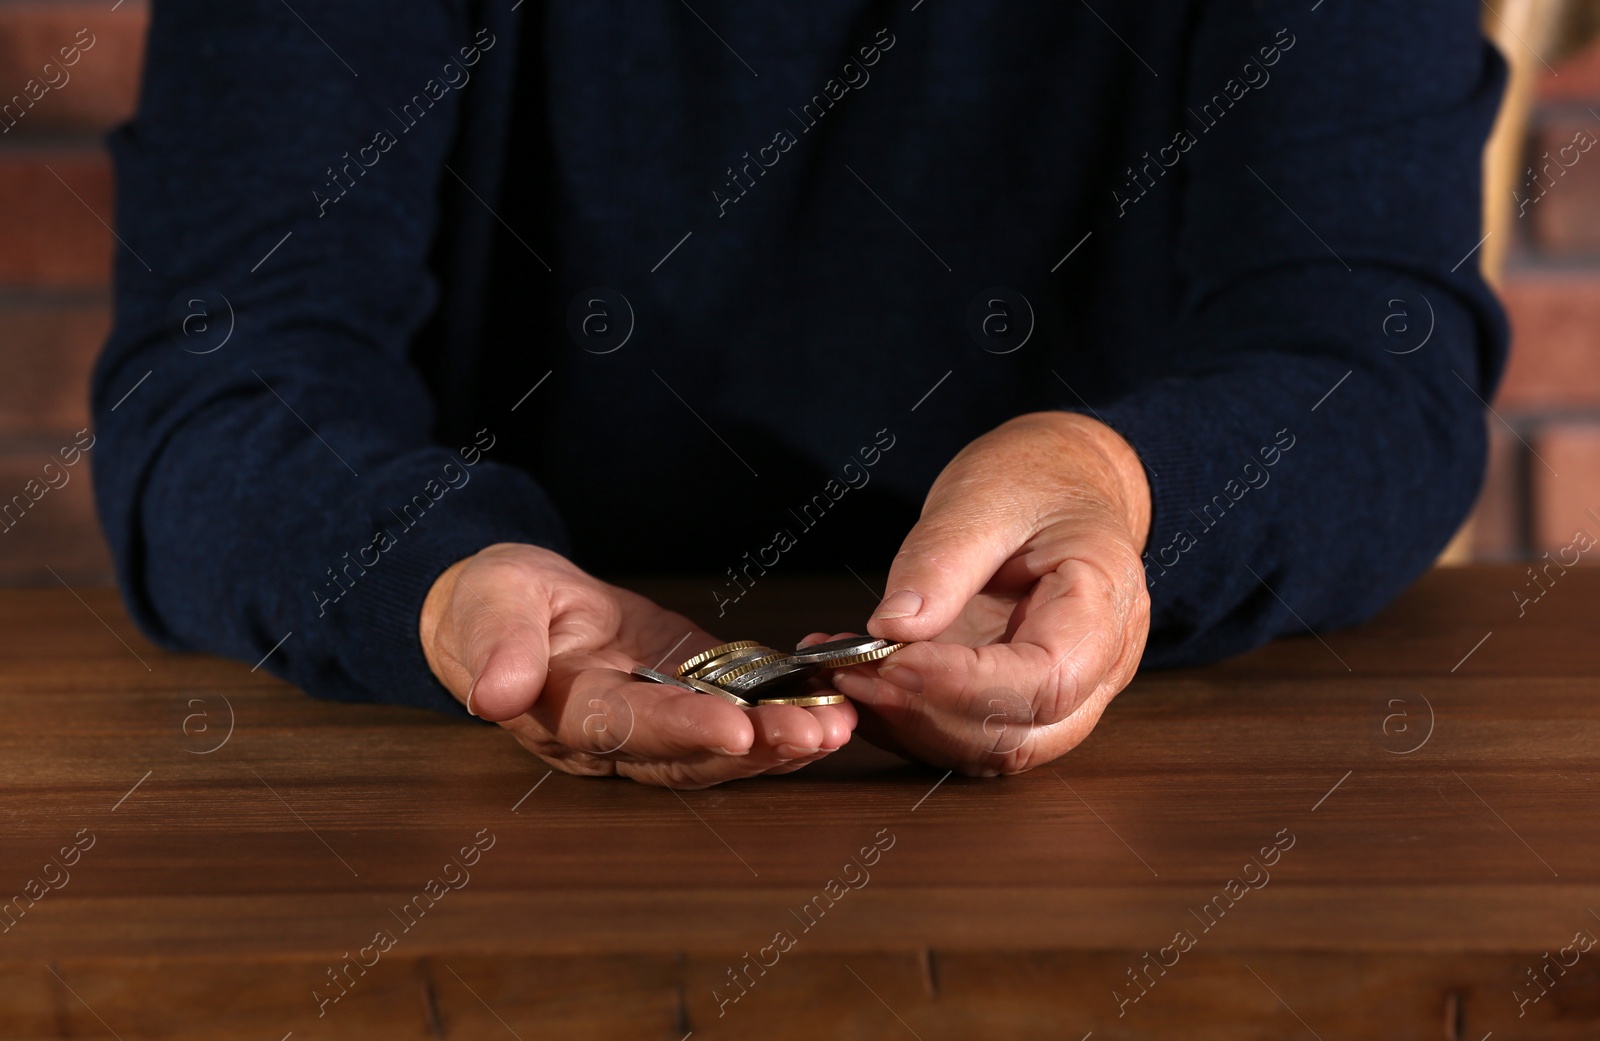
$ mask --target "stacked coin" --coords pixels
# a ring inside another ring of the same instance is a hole
[[[699,653],[679,664],[671,675],[643,667],[634,668],[631,673],[639,678],[709,694],[743,707],[767,704],[814,706],[842,703],[844,696],[833,692],[785,694],[790,690],[822,669],[832,669],[879,660],[899,650],[905,644],[868,637],[855,637],[816,644],[788,654],[749,640],[724,644]]]

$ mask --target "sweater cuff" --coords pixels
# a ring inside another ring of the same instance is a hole
[[[1097,420],[1112,429],[1132,447],[1145,467],[1150,493],[1151,511],[1143,555],[1147,586],[1152,586],[1161,566],[1152,563],[1152,550],[1177,528],[1186,508],[1201,499],[1209,488],[1209,462],[1194,431],[1205,428],[1206,419],[1185,395],[1155,390],[1134,398],[1125,398],[1097,409],[1084,406],[1063,409]]]
[[[517,468],[485,461],[465,469],[447,449],[409,455],[403,473],[391,472],[364,489],[356,510],[370,526],[339,524],[340,532],[364,531],[332,570],[340,577],[325,576],[310,624],[331,626],[334,674],[293,679],[314,696],[343,701],[366,701],[425,708],[471,719],[464,706],[434,677],[423,653],[418,630],[422,605],[435,580],[456,562],[501,541],[528,543],[567,553],[566,539],[559,515],[534,478]],[[447,480],[446,467],[453,473],[470,475],[459,486]]]
[[[1141,557],[1151,606],[1151,638],[1146,648],[1145,665],[1161,664],[1167,643],[1190,638],[1196,629],[1195,598],[1198,594],[1192,565],[1179,580],[1166,576],[1174,561],[1161,559],[1163,551],[1172,549],[1176,536],[1196,525],[1195,509],[1209,502],[1238,471],[1230,469],[1238,445],[1247,442],[1252,424],[1225,395],[1197,396],[1190,381],[1169,378],[1097,408],[1072,408],[1109,426],[1128,442],[1145,466],[1151,497],[1150,525]]]

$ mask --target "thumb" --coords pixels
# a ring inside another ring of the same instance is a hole
[[[512,718],[529,710],[542,692],[549,674],[549,661],[554,655],[583,650],[595,651],[614,641],[620,621],[620,609],[609,588],[569,566],[546,570],[531,582],[523,575],[495,591],[486,591],[482,614],[474,619],[488,649],[475,676],[471,711],[483,718],[496,721]]]
[[[520,716],[534,704],[543,688],[549,670],[548,608],[533,598],[498,598],[498,604],[477,598],[472,590],[459,590],[466,598],[459,628],[458,659],[471,675],[465,689],[455,691],[473,714],[490,721],[502,721]]]
[[[892,564],[886,586],[887,594],[865,627],[872,636],[906,642],[931,640],[950,626],[970,600],[982,590],[1028,535],[1019,530],[1013,511],[997,511],[990,506],[969,505],[954,503],[926,511],[905,539]]]
[[[527,712],[538,698],[548,675],[548,650],[546,632],[542,625],[513,623],[509,626],[492,621],[492,626],[500,630],[499,636],[474,642],[481,645],[475,672],[464,699],[470,712],[486,720],[498,722],[514,718]]]
[[[529,545],[495,544],[445,570],[430,590],[423,606],[418,631],[431,669],[444,685],[476,716],[499,723],[525,713],[536,702],[547,680],[551,654],[588,641],[597,647],[607,624],[614,635],[616,608],[600,584],[554,553]]]

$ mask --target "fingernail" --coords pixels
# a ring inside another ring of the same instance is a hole
[[[874,614],[877,619],[895,619],[915,616],[923,607],[923,596],[911,590],[903,589],[891,594],[884,599]]]
[[[475,717],[477,714],[473,711],[472,702],[476,684],[481,677],[481,673],[480,676],[475,676],[469,688],[465,703],[465,707],[469,714]]]
[[[925,683],[921,674],[907,666],[896,663],[891,663],[883,666],[879,669],[879,676],[886,681],[913,693],[922,693]]]
[[[786,744],[781,744],[775,749],[778,755],[787,760],[799,759],[814,755],[821,750],[817,747],[809,747]]]
[[[875,686],[874,681],[865,676],[841,670],[833,672],[829,678],[836,689],[850,699],[871,704],[875,702]]]
[[[720,755],[732,757],[739,757],[748,754],[748,750],[736,752],[721,746],[713,746],[711,750]]]

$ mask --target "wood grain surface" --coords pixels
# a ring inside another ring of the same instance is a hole
[[[0,591],[0,902],[0,1038],[573,1037],[1152,1037],[1600,1037],[1600,951],[1572,947],[1578,933],[1599,938],[1600,572],[1572,571],[1518,617],[1519,568],[1436,570],[1364,628],[1286,639],[1229,664],[1139,676],[1078,750],[1025,776],[985,780],[949,776],[858,745],[799,774],[686,793],[552,773],[493,726],[413,710],[321,703],[247,665],[161,651],[139,636],[109,589]],[[631,583],[733,637],[792,643],[809,631],[859,628],[876,594],[849,577],[769,582],[718,621],[704,579]]]

